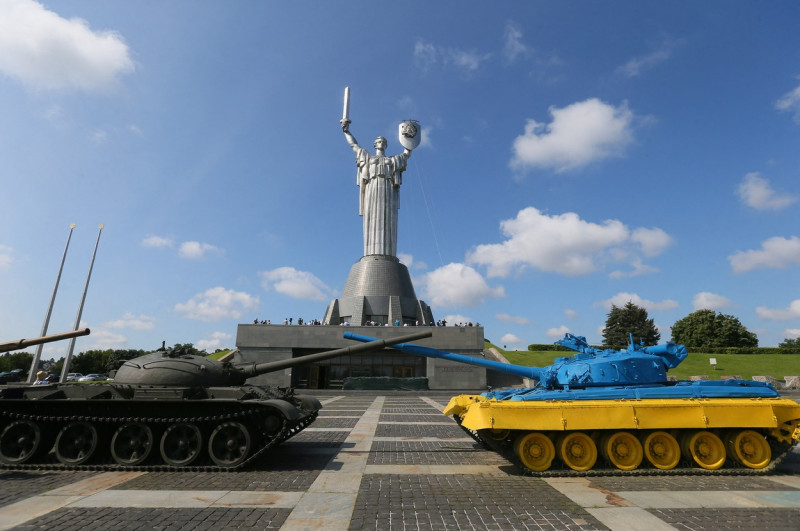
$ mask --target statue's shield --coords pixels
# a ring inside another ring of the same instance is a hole
[[[399,124],[399,141],[402,146],[407,149],[412,150],[419,146],[421,139],[421,128],[418,121],[413,120],[406,120]]]

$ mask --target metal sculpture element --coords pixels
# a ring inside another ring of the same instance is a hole
[[[453,397],[443,412],[453,416],[462,428],[485,445],[507,454],[529,473],[580,473],[594,468],[600,456],[608,465],[607,473],[624,473],[644,465],[652,472],[675,469],[682,461],[686,467],[699,466],[699,471],[710,473],[726,465],[734,470],[765,471],[772,469],[800,439],[800,405],[793,400],[781,397],[770,383],[738,380],[714,381],[668,381],[666,373],[687,358],[685,346],[672,344],[646,347],[631,342],[626,350],[601,350],[590,347],[583,337],[567,334],[558,344],[579,352],[572,357],[559,357],[548,368],[524,367],[456,354],[411,344],[398,344],[391,347],[411,354],[475,365],[537,381],[533,387]],[[366,342],[373,338],[346,333],[345,338]]]
[[[386,137],[378,136],[374,142],[375,155],[370,154],[367,150],[359,146],[354,136],[350,133],[349,104],[350,90],[345,87],[343,116],[340,123],[346,139],[356,155],[357,173],[357,184],[360,188],[359,213],[363,218],[364,255],[380,255],[397,256],[397,231],[400,187],[402,183],[402,174],[405,170],[413,149],[419,145],[421,138],[421,131],[417,122],[409,120],[400,124],[399,129],[400,142],[404,149],[403,153],[392,156],[384,155],[388,144]]]
[[[0,386],[0,466],[15,468],[112,469],[158,470],[169,469],[224,471],[241,469],[267,453],[272,448],[300,432],[313,422],[322,406],[315,397],[294,394],[294,389],[276,388],[246,384],[248,377],[344,355],[374,351],[395,343],[431,337],[431,329],[416,333],[271,363],[234,365],[172,350],[163,350],[128,361],[117,371],[113,382]]]

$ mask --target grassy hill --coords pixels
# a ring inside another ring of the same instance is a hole
[[[208,355],[207,357],[211,359],[218,360],[229,354],[234,349],[229,349],[225,350],[221,350],[223,351],[213,353]]]

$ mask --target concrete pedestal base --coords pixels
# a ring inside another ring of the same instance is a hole
[[[429,306],[424,302],[417,299],[408,270],[396,257],[383,255],[368,255],[352,266],[341,298],[331,302],[326,311],[322,324],[335,325],[346,324],[358,326],[373,322],[378,325],[426,325],[433,324],[433,317]]]

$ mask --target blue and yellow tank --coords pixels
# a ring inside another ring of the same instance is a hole
[[[533,387],[453,397],[444,410],[467,432],[486,446],[507,454],[528,473],[607,471],[621,472],[639,470],[655,472],[687,468],[708,473],[722,469],[725,473],[769,471],[800,441],[800,404],[779,394],[770,383],[739,380],[711,381],[669,381],[666,372],[682,362],[688,355],[685,346],[672,343],[648,347],[635,344],[632,337],[627,350],[599,349],[589,346],[584,337],[567,334],[556,343],[576,351],[574,356],[557,358],[552,365],[542,368],[520,366],[446,352],[410,343],[401,343],[391,347],[407,353],[475,365],[537,381]],[[370,337],[346,333],[345,338],[372,342]]]

